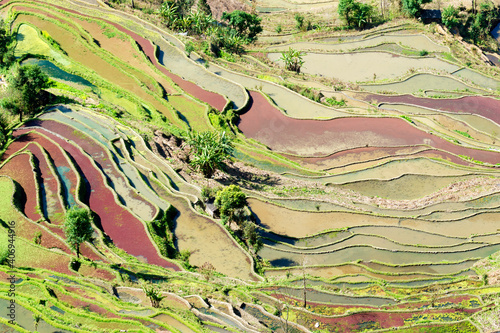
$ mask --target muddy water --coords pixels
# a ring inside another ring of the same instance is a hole
[[[250,209],[257,215],[259,225],[275,233],[298,238],[316,234],[323,231],[347,227],[366,226],[401,226],[430,233],[443,235],[451,237],[459,237],[466,238],[473,234],[483,234],[497,232],[498,227],[495,223],[495,219],[499,219],[500,213],[484,213],[456,221],[436,222],[414,219],[404,219],[338,212],[324,213],[318,213],[294,211],[284,208],[264,203],[255,199],[248,199]]]
[[[264,240],[264,244],[272,248],[277,251],[287,252],[299,254],[306,254],[310,255],[315,254],[324,254],[328,252],[333,252],[343,248],[361,245],[369,245],[378,249],[385,249],[393,251],[437,252],[436,251],[444,253],[459,251],[466,251],[482,247],[485,244],[479,244],[463,242],[461,244],[451,245],[444,247],[440,244],[433,247],[423,247],[416,245],[409,245],[399,244],[384,238],[370,235],[358,234],[353,235],[353,236],[343,240],[325,242],[319,246],[312,248],[296,248],[288,245],[270,242],[271,241]],[[422,240],[416,237],[413,241],[407,244],[423,244]]]
[[[185,325],[174,318],[166,314],[159,314],[159,315],[152,317],[151,318],[165,323],[177,329],[182,332],[191,333],[196,333]]]
[[[393,83],[369,85],[361,85],[360,87],[367,91],[374,92],[388,91],[403,94],[409,94],[417,92],[421,90],[450,91],[457,90],[461,91],[468,90],[474,92],[481,93],[485,92],[479,89],[472,88],[459,81],[452,78],[430,74],[417,74],[403,81]]]
[[[407,73],[410,69],[422,69],[426,68],[439,70],[451,73],[459,68],[459,67],[435,58],[410,58],[382,52],[360,52],[358,53],[332,54],[308,53],[303,56],[304,64],[301,69],[301,72],[333,78],[339,79],[343,81],[362,82],[385,79],[394,79],[402,76]],[[281,53],[269,53],[268,57],[271,61],[278,62],[282,67]],[[372,65],[377,62],[377,66]]]
[[[483,132],[496,138],[500,138],[500,124],[496,123],[491,120],[478,115],[457,114],[449,115],[450,117],[466,123],[475,129]]]
[[[355,191],[363,195],[372,197],[376,196],[396,200],[408,200],[420,198],[435,192],[451,184],[461,181],[478,178],[474,175],[466,175],[458,177],[450,176],[434,176],[407,174],[398,178],[390,180],[367,180],[347,183],[339,186],[341,187]]]
[[[391,250],[379,249],[368,246],[357,246],[341,249],[331,253],[321,254],[305,254],[276,251],[275,249],[265,246],[259,251],[259,255],[270,262],[273,267],[283,267],[300,266],[304,262],[308,265],[334,265],[352,262],[359,260],[368,261],[376,261],[393,265],[425,263],[434,263],[436,264],[449,261],[455,262],[470,258],[475,259],[483,258],[500,250],[500,244],[495,245],[485,246],[481,248],[467,251],[457,252],[418,253],[416,252],[399,252],[395,250]]]
[[[316,42],[306,42],[292,43],[284,45],[268,47],[268,50],[279,51],[286,51],[290,47],[297,50],[308,51],[308,50],[331,51],[344,51],[377,46],[381,44],[390,43],[398,44],[418,50],[425,50],[431,52],[447,52],[449,51],[448,47],[436,44],[424,35],[391,35],[389,34],[366,38],[362,40],[350,41],[338,43],[338,39],[334,40],[328,39],[321,39]],[[332,40],[335,44],[331,44]],[[324,42],[330,42],[328,44]]]
[[[467,68],[463,68],[453,73],[454,76],[457,76],[471,81],[477,85],[491,90],[496,91],[500,90],[500,81],[494,79],[479,73]]]
[[[459,176],[471,174],[472,172],[465,169],[461,169],[457,167],[453,167],[439,162],[424,158],[415,158],[417,159],[398,160],[386,162],[380,165],[365,169],[342,174],[328,176],[312,179],[328,184],[342,184],[359,181],[375,179],[380,180],[388,180],[398,178],[404,175],[408,174],[432,176]],[[407,191],[412,191],[412,188],[407,187]]]
[[[34,314],[19,304],[16,304],[16,318],[15,322],[20,326],[26,330],[33,332],[35,331],[33,316]],[[50,333],[57,332],[66,333],[70,333],[71,331],[66,330],[54,327],[41,319],[36,330],[40,333]],[[6,309],[9,304],[9,300],[0,298],[0,307],[3,309],[0,313],[0,317],[10,320],[7,316]]]
[[[394,300],[389,298],[375,297],[359,297],[331,294],[328,293],[310,289],[307,289],[307,300],[312,302],[327,303],[332,304],[355,305],[380,306],[395,304]],[[303,289],[285,288],[278,288],[273,290],[273,291],[301,299],[303,296]]]

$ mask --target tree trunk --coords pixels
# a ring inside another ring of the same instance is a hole
[[[78,258],[79,260],[79,252],[80,254],[79,247],[79,243],[76,247],[77,260]]]
[[[134,8],[135,8],[134,0],[131,0],[131,7]]]

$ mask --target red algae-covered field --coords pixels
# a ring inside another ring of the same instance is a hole
[[[139,216],[146,220],[151,220],[157,215],[157,208],[133,191],[131,187],[127,186],[128,181],[117,169],[109,153],[95,141],[82,132],[77,131],[68,125],[51,120],[35,120],[26,125],[29,126],[40,126],[58,134],[74,142],[93,158],[96,163],[103,171],[113,184],[113,188],[121,188],[120,193],[127,206]]]
[[[259,93],[251,92],[252,103],[250,109],[245,113],[241,115],[238,126],[245,136],[256,139],[276,151],[303,156],[320,156],[362,147],[385,147],[427,145],[453,154],[469,156],[479,161],[495,164],[500,160],[500,154],[497,152],[467,148],[455,145],[439,137],[419,130],[411,125],[405,119],[382,117],[378,118],[356,117],[325,120],[307,120],[290,118],[283,114]]]
[[[356,94],[356,97],[372,103],[386,103],[409,104],[448,112],[474,114],[482,116],[500,124],[500,113],[497,111],[500,110],[500,100],[491,97],[481,96],[467,96],[455,99],[441,98],[437,99],[416,97],[412,95],[400,95],[396,96],[372,94],[360,94]]]
[[[147,234],[143,223],[134,216],[126,209],[117,203],[111,189],[105,185],[102,173],[93,165],[89,157],[84,155],[77,147],[41,128],[36,130],[45,135],[58,144],[71,156],[79,167],[83,175],[88,182],[87,195],[89,196],[83,201],[87,201],[91,210],[97,214],[99,218],[96,224],[112,239],[116,246],[137,257],[141,258],[148,263],[177,270],[179,270],[178,266],[162,258],[158,253]]]
[[[33,221],[37,221],[43,217],[39,213],[38,193],[35,181],[35,175],[32,168],[31,156],[28,154],[21,154],[13,157],[0,168],[0,175],[5,175],[9,176],[17,182],[21,186],[24,191],[25,199],[23,210],[27,217]]]

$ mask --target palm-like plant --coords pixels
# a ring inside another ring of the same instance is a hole
[[[286,70],[293,71],[300,73],[301,66],[305,63],[302,57],[306,54],[304,52],[290,48],[289,49],[289,50],[281,53],[281,58],[279,59],[284,62]]]
[[[170,28],[175,28],[178,20],[179,19],[178,12],[178,7],[173,4],[169,4],[168,2],[164,2],[161,7],[159,12],[162,17],[164,18],[166,25]]]
[[[187,138],[187,142],[192,149],[193,156],[191,159],[191,165],[200,170],[206,178],[210,178],[217,169],[221,168],[225,160],[229,158],[233,149],[233,146],[230,139],[223,130],[221,133],[207,131],[199,133],[195,132],[190,132]]]
[[[165,296],[162,296],[160,290],[157,289],[153,287],[149,288],[145,286],[143,289],[146,295],[150,300],[153,307],[155,308],[159,308],[159,307],[161,300],[165,298]]]

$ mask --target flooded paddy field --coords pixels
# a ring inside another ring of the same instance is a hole
[[[329,78],[335,78],[343,81],[362,82],[385,79],[394,79],[402,76],[408,72],[411,68],[420,69],[432,69],[452,73],[460,68],[456,65],[451,64],[435,58],[410,58],[382,52],[360,52],[358,53],[330,54],[312,53],[307,53],[303,56],[304,64],[300,71],[305,73],[323,76]],[[269,53],[268,56],[270,60],[282,65],[280,58],[282,53]],[[376,67],[372,66],[373,62],[380,64]],[[367,86],[363,87],[368,90]]]

